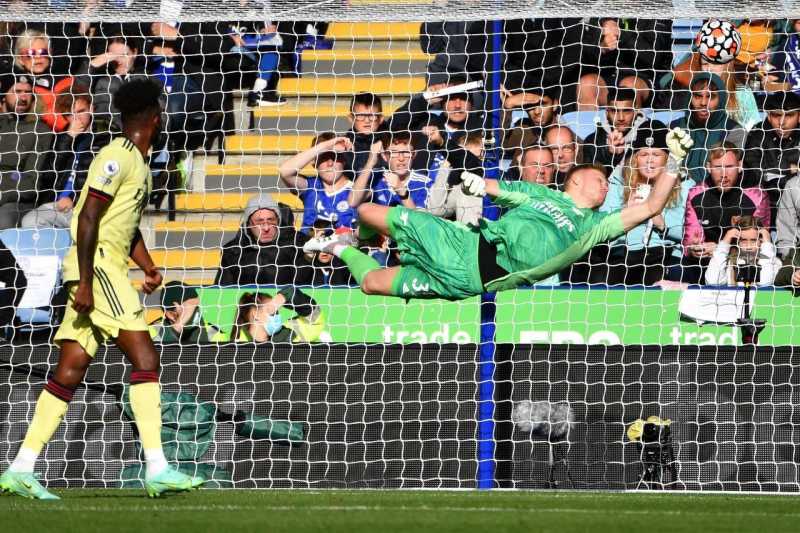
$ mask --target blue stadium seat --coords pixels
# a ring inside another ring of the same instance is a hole
[[[19,262],[20,258],[31,257],[57,257],[60,265],[71,243],[69,230],[65,229],[42,228],[38,229],[18,229],[14,228],[0,232],[0,239]],[[42,308],[20,308],[16,310],[16,317],[21,323],[34,324],[49,323],[53,309],[41,307]],[[60,273],[59,274],[54,292],[60,284]]]
[[[579,137],[581,141],[591,135],[596,129],[596,119],[603,116],[605,110],[597,111],[577,111],[563,114],[560,118],[560,122],[568,127]]]
[[[657,120],[668,126],[673,121],[684,116],[685,112],[681,110],[668,110],[656,111],[649,109],[645,109],[644,113],[647,117],[653,120]]]

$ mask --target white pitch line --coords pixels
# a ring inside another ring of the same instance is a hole
[[[238,511],[301,512],[415,512],[488,513],[549,513],[570,513],[592,515],[646,515],[651,516],[655,514],[675,516],[731,516],[730,512],[682,511],[652,509],[642,510],[587,509],[579,508],[522,508],[486,507],[392,506],[271,506],[209,505],[169,506],[149,505],[126,506],[115,508],[91,506],[78,506],[72,505],[55,507],[50,504],[44,503],[40,505],[28,505],[15,509],[11,507],[5,511],[68,512],[118,512],[122,510],[131,511],[168,512]],[[787,518],[799,518],[800,513],[737,512],[736,517],[748,516],[752,517]]]

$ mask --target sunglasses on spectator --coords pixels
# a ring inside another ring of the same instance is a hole
[[[45,48],[36,48],[38,49],[30,48],[25,48],[27,49],[22,49],[20,55],[24,56],[33,57],[49,57],[49,50]]]

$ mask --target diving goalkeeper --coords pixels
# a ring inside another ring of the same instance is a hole
[[[567,175],[563,192],[527,182],[499,182],[467,172],[462,173],[462,189],[472,196],[489,196],[495,204],[508,210],[497,221],[481,220],[478,226],[469,226],[441,219],[427,213],[407,208],[364,204],[358,208],[360,238],[369,238],[364,232],[376,231],[397,241],[401,266],[380,268],[377,262],[348,243],[345,235],[336,235],[313,239],[304,244],[304,251],[329,253],[341,258],[347,265],[364,293],[412,298],[439,298],[458,300],[483,293],[511,289],[536,282],[562,270],[583,256],[595,245],[615,238],[658,214],[664,207],[678,179],[682,162],[693,143],[686,132],[676,128],[666,134],[669,153],[666,177],[658,181],[647,199],[610,214],[595,211],[604,201],[609,187],[603,168],[590,165],[575,166]]]

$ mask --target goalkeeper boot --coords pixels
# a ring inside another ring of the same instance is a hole
[[[182,492],[195,490],[205,483],[205,479],[198,476],[190,476],[179,471],[171,466],[168,466],[159,473],[151,477],[146,477],[144,485],[148,496],[152,498],[158,497],[165,492]]]
[[[350,246],[354,244],[355,240],[352,232],[346,233],[336,233],[332,235],[321,236],[310,239],[303,245],[303,251],[306,253],[314,253],[319,252],[331,254],[334,254],[334,249],[337,245]]]
[[[60,498],[43,487],[38,479],[38,475],[30,472],[16,472],[6,471],[0,478],[0,493],[9,493],[32,499],[49,500],[60,500]]]

